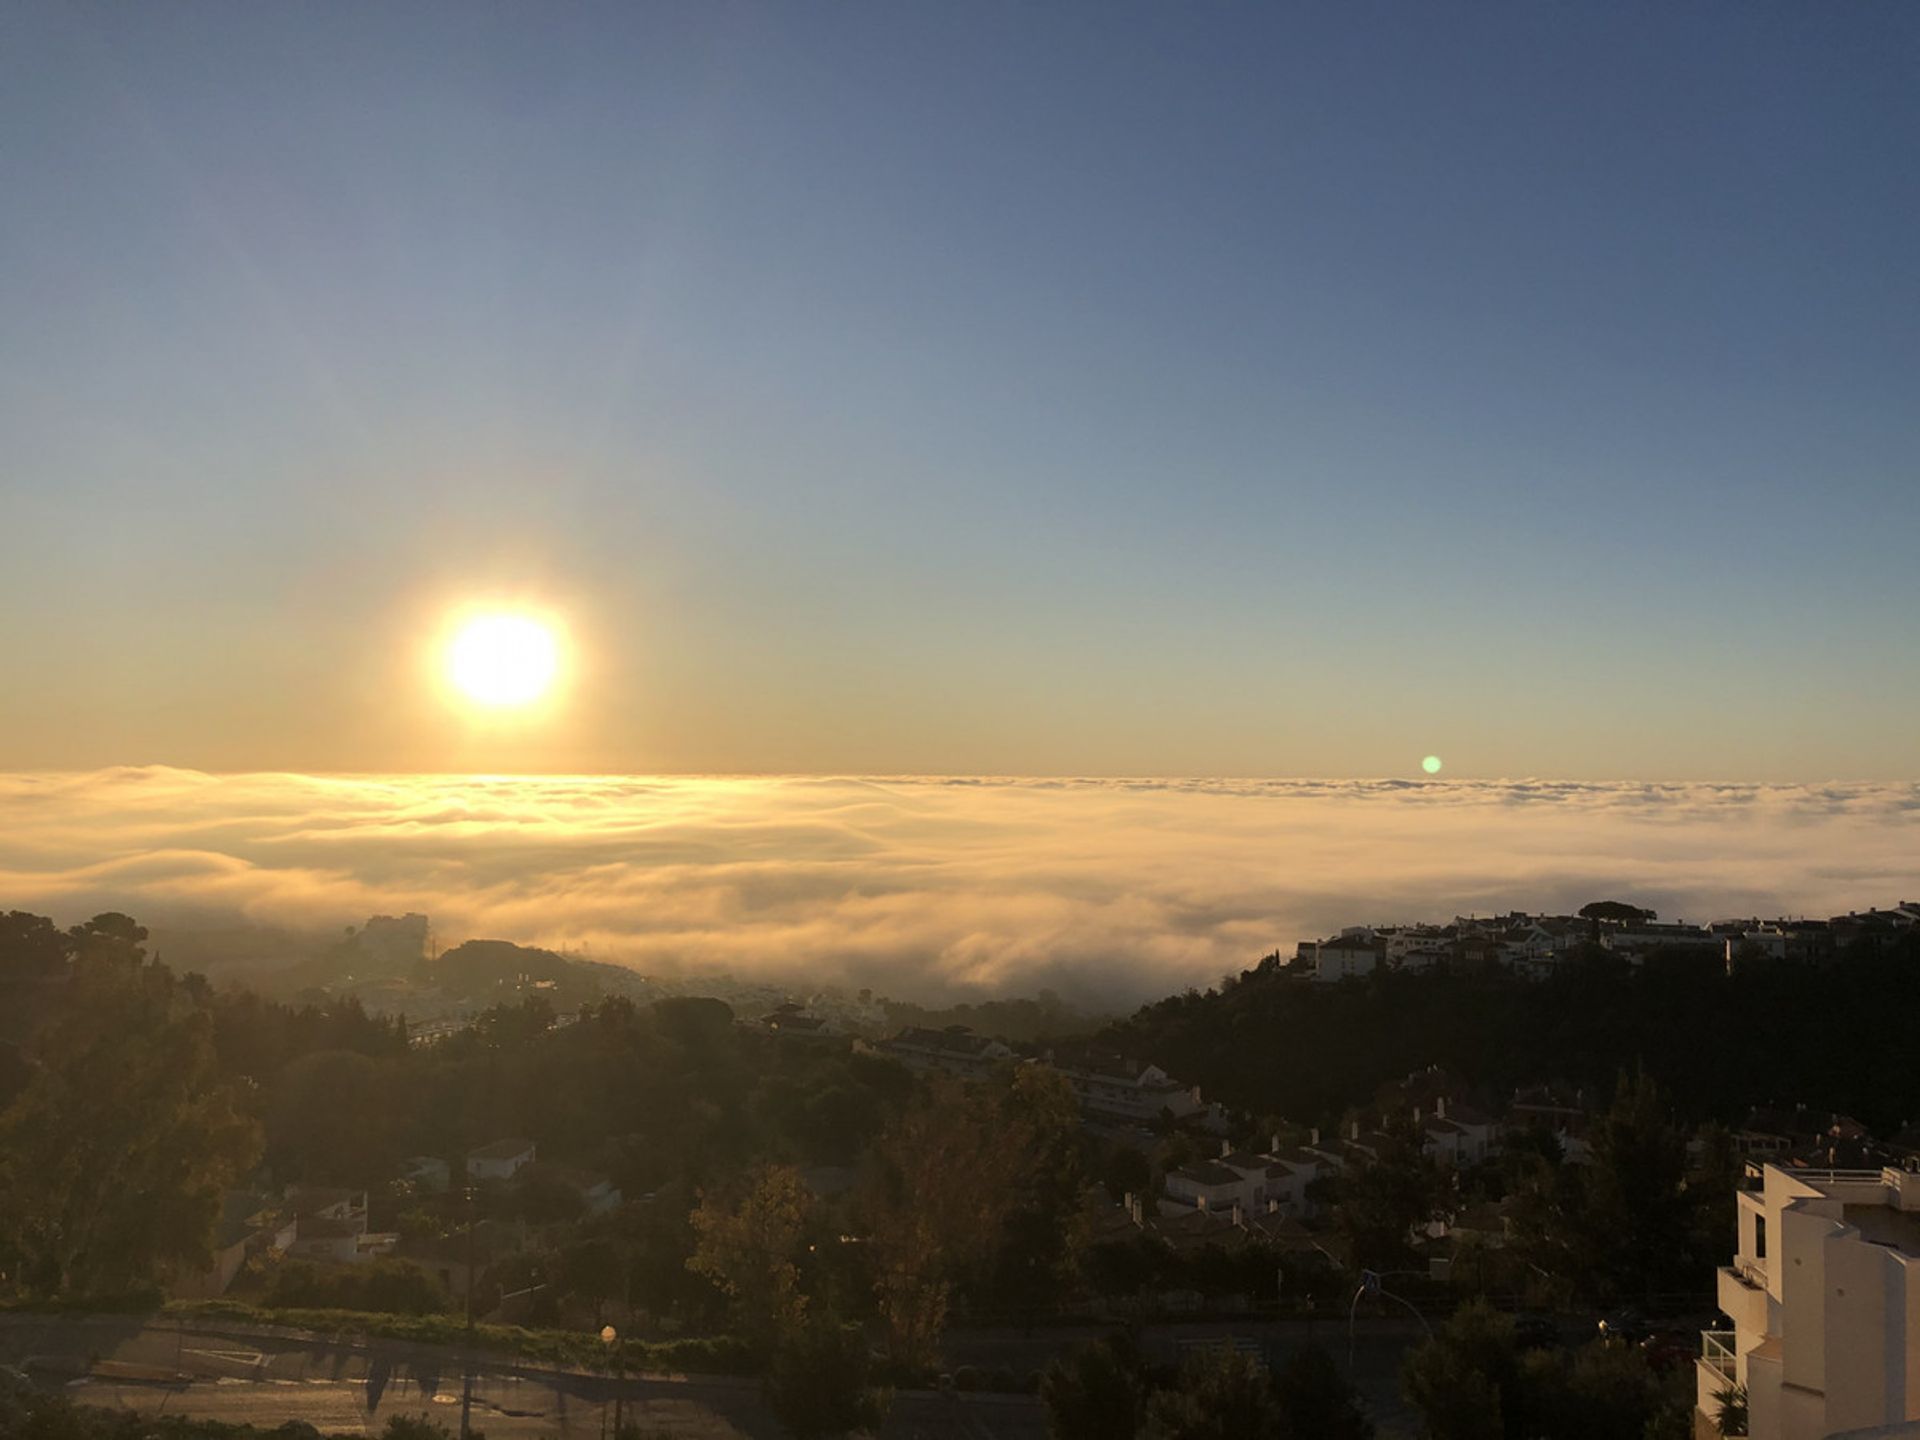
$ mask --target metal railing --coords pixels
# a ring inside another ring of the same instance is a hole
[[[1709,1330],[1701,1332],[1702,1344],[1701,1358],[1707,1366],[1731,1384],[1736,1379],[1736,1357],[1733,1348],[1734,1332]]]

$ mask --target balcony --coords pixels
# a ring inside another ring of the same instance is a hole
[[[1701,1332],[1702,1347],[1701,1363],[1720,1377],[1726,1383],[1731,1384],[1736,1382],[1736,1358],[1733,1346],[1736,1333],[1729,1331],[1706,1330]]]
[[[1734,1264],[1718,1270],[1716,1287],[1718,1308],[1731,1319],[1737,1331],[1747,1334],[1749,1342],[1766,1333],[1768,1314],[1765,1268],[1759,1262],[1736,1260]]]
[[[1739,1383],[1736,1357],[1733,1349],[1734,1337],[1731,1332],[1703,1330],[1701,1352],[1695,1367],[1695,1404],[1700,1416],[1711,1418],[1718,1414],[1721,1394]],[[1716,1426],[1708,1433],[1718,1433]]]

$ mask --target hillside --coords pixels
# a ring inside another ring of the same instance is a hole
[[[1204,1088],[1209,1098],[1261,1114],[1279,1113],[1303,1122],[1330,1120],[1389,1081],[1431,1064],[1443,1065],[1496,1097],[1522,1084],[1553,1079],[1610,1090],[1620,1068],[1642,1064],[1693,1118],[1732,1120],[1761,1100],[1813,1103],[1849,1112],[1874,1127],[1895,1127],[1920,1113],[1920,1074],[1911,1065],[1912,1019],[1920,1013],[1920,939],[1909,937],[1880,948],[1855,947],[1827,965],[1781,962],[1744,968],[1731,978],[1717,959],[1657,954],[1636,970],[1600,951],[1584,955],[1551,980],[1530,983],[1499,969],[1473,974],[1385,972],[1365,980],[1320,985],[1269,960],[1218,990],[1169,997],[1102,1031],[1101,1042],[1128,1055],[1146,1057]]]

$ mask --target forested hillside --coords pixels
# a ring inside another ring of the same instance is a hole
[[[1314,1122],[1369,1098],[1379,1085],[1431,1064],[1445,1066],[1499,1097],[1518,1085],[1558,1078],[1608,1095],[1621,1069],[1644,1066],[1688,1119],[1734,1121],[1754,1104],[1804,1102],[1843,1111],[1884,1132],[1920,1115],[1920,1072],[1912,1063],[1916,1017],[1920,1017],[1920,939],[1853,948],[1827,964],[1754,960],[1729,975],[1717,955],[1655,954],[1637,969],[1596,946],[1575,954],[1551,980],[1530,983],[1505,971],[1382,973],[1367,979],[1320,985],[1270,961],[1215,990],[1169,997],[1105,1031],[1102,1040],[1127,1054],[1148,1057],[1230,1105]]]

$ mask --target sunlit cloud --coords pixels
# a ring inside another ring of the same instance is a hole
[[[380,912],[427,911],[444,941],[485,936],[570,948],[653,972],[763,977],[802,988],[832,980],[915,996],[1026,992],[1045,984],[1087,998],[1130,1000],[1213,981],[1297,940],[1351,923],[1400,921],[1510,908],[1561,909],[1615,895],[1685,918],[1840,911],[1920,894],[1920,785],[1593,784],[1564,782],[554,777],[523,778],[220,776],[162,768],[121,768],[80,775],[0,775],[0,906],[39,909],[67,922],[108,907],[174,926],[240,917],[261,925],[328,930]]]

